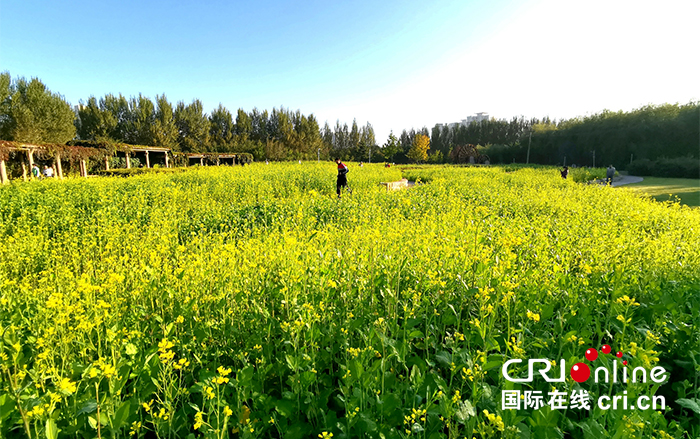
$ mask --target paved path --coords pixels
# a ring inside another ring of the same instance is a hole
[[[614,181],[612,183],[612,187],[615,187],[627,184],[638,183],[643,181],[643,178],[634,176],[623,175],[618,179],[620,180]]]

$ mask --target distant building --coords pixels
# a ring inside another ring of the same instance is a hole
[[[474,122],[480,123],[483,121],[489,120],[489,115],[485,112],[480,112],[473,116],[469,116],[465,119],[462,119],[461,122],[457,122],[446,124],[436,124],[441,129],[447,127],[451,129],[454,129],[460,126],[467,126]]]
[[[488,113],[484,112],[479,112],[481,113],[476,113],[476,116],[468,116],[466,120],[462,120],[462,124],[467,125],[473,122],[480,122],[489,120],[489,116]]]

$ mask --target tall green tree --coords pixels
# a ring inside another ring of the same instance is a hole
[[[128,138],[125,139],[126,143],[140,145],[156,146],[154,129],[155,125],[155,107],[152,101],[147,97],[139,94],[138,98],[131,98],[129,106],[130,107]]]
[[[218,108],[213,111],[212,112],[209,117],[210,126],[209,131],[210,143],[215,150],[220,152],[231,151],[235,131],[235,127],[232,114],[220,103]]]
[[[11,109],[11,94],[12,96],[11,85],[12,81],[9,72],[4,72],[0,74],[0,139],[9,139],[10,137],[9,131],[11,119],[10,111]]]
[[[105,116],[105,119],[109,118],[114,124],[114,128],[110,134],[110,138],[119,142],[126,142],[133,137],[132,130],[132,123],[131,110],[127,98],[120,94],[117,96],[108,94],[100,100],[100,107],[102,111],[110,114],[111,116]]]
[[[204,112],[202,102],[196,99],[188,105],[181,101],[178,103],[174,113],[175,124],[178,130],[178,142],[179,150],[185,152],[207,152],[209,145],[209,120]]]
[[[401,147],[398,138],[394,134],[392,130],[389,135],[387,140],[383,146],[383,154],[388,161],[393,161],[396,155],[401,151]]]
[[[153,133],[153,139],[156,146],[164,147],[173,149],[177,149],[178,143],[178,130],[175,122],[173,109],[172,105],[164,94],[156,97],[156,102],[155,117]]]
[[[76,129],[74,124],[75,114],[73,110],[63,97],[56,93],[52,93],[39,79],[33,78],[29,81],[23,78],[12,81],[9,73],[5,73],[0,80],[0,98],[2,98],[0,121],[0,132],[5,139],[31,143],[64,143],[74,138],[76,133]]]
[[[76,123],[78,137],[83,140],[90,140],[110,142],[116,140],[112,137],[116,133],[117,121],[116,116],[109,111],[104,107],[104,98],[98,102],[94,96],[90,96],[86,104],[80,103]]]
[[[358,161],[370,161],[370,149],[374,147],[376,143],[375,138],[374,131],[372,126],[369,122],[360,129],[360,136],[355,159]]]
[[[349,142],[348,147],[353,155],[357,155],[357,149],[359,145],[360,141],[360,132],[357,123],[355,119],[354,119],[351,127],[349,136],[348,140]]]

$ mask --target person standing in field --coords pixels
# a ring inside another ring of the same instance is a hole
[[[347,174],[349,171],[348,167],[343,163],[341,162],[340,158],[336,158],[335,162],[336,162],[338,168],[337,183],[337,195],[339,200],[341,197],[341,188],[345,187],[348,192],[352,194],[352,190],[348,187],[347,178]]]
[[[607,169],[606,172],[606,183],[610,185],[612,184],[613,178],[616,171],[616,170],[611,163]]]
[[[562,178],[565,179],[567,178],[569,171],[567,166],[564,166],[562,171],[560,171],[561,175]]]
[[[39,168],[35,162],[32,166],[31,170],[31,174],[33,178],[39,179],[41,177],[41,173]]]

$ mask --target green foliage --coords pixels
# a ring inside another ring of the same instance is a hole
[[[400,151],[400,146],[397,137],[391,131],[386,142],[383,146],[382,151],[387,160],[392,162],[395,157]]]
[[[220,103],[219,107],[213,111],[209,117],[210,127],[209,135],[210,137],[210,142],[213,146],[213,150],[221,152],[230,151],[234,134],[234,124],[232,114]]]
[[[606,111],[590,116],[563,121],[554,128],[532,133],[531,161],[547,164],[563,163],[566,156],[566,163],[576,163],[580,165],[592,165],[592,151],[595,150],[597,163],[611,163],[623,170],[630,162],[630,158],[655,160],[663,156],[673,158],[689,156],[698,161],[698,148],[700,109],[700,104],[692,102],[684,105],[667,104],[655,106],[650,105],[627,113]]]
[[[646,159],[636,160],[631,163],[628,168],[628,172],[632,175],[639,176],[648,176],[674,178],[700,178],[700,160],[692,157],[681,158],[660,158],[654,161]]]
[[[178,132],[175,122],[173,109],[171,105],[164,94],[156,97],[156,108],[154,118],[154,123],[152,131],[152,141],[150,145],[174,149],[176,149]]]
[[[196,99],[188,105],[181,101],[178,103],[174,113],[174,119],[178,132],[178,136],[177,140],[178,146],[177,150],[185,152],[202,152],[210,150],[208,147],[210,122],[205,113],[204,113],[202,102]]]
[[[0,77],[0,136],[6,140],[39,144],[44,143],[64,143],[72,139],[76,132],[74,124],[75,115],[69,104],[59,94],[53,93],[37,78],[32,78],[29,82],[24,78],[18,78],[12,81],[9,73],[5,72]]]
[[[169,174],[183,172],[188,168],[168,168],[156,167],[152,168],[138,167],[133,167],[131,168],[112,168],[109,170],[102,169],[95,172],[98,175],[104,176],[125,177],[149,174]],[[123,164],[123,159],[120,158],[115,164]],[[138,160],[132,159],[132,161],[136,161],[138,164]],[[131,166],[134,166],[133,162]]]
[[[407,157],[414,162],[420,163],[426,161],[428,157],[428,151],[430,148],[430,140],[428,136],[421,134],[419,134],[414,137],[412,147],[408,152]]]

